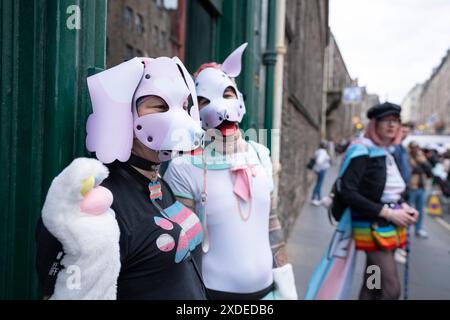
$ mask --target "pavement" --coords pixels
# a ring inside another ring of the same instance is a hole
[[[450,299],[450,212],[446,212],[440,217],[436,218],[426,215],[424,219],[424,228],[429,234],[429,239],[421,239],[411,236],[411,247],[409,277],[409,299],[440,300]],[[293,266],[299,299],[304,298],[309,279],[325,251],[334,231],[334,227],[329,222],[326,209],[322,207],[316,207],[307,202],[303,207],[288,239],[288,249],[289,259]],[[356,267],[349,299],[357,299],[362,282],[365,265],[365,253],[358,251],[356,261]],[[327,172],[322,189],[322,197],[328,193],[338,173],[338,165],[334,164]],[[399,275],[403,286],[404,265],[397,264]]]

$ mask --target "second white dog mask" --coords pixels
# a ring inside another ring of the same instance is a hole
[[[242,64],[242,55],[247,46],[246,42],[228,56],[219,68],[209,67],[201,70],[195,79],[195,83],[197,91],[197,95],[207,99],[209,102],[205,107],[200,110],[200,117],[202,122],[202,126],[205,130],[218,127],[223,121],[227,121],[240,123],[246,111],[242,95],[239,91],[235,83],[231,79],[240,75]],[[236,93],[239,99],[225,99],[223,96],[225,89],[232,86]]]

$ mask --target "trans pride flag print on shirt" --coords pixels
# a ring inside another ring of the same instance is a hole
[[[182,229],[179,235],[178,244],[176,249],[175,260],[176,264],[180,262],[187,256],[189,252],[194,250],[202,241],[203,235],[202,227],[199,219],[194,213],[177,201],[174,204],[164,210],[168,217],[168,219],[157,217],[154,218],[156,224],[164,230],[171,230],[173,227],[172,222],[180,225]],[[157,241],[157,245],[160,250],[164,252],[170,252],[175,246],[175,240],[168,234],[162,234]]]

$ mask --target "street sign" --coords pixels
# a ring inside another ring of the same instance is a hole
[[[355,86],[353,87],[348,87],[344,89],[343,96],[343,102],[347,104],[353,103],[357,103],[361,102],[362,96],[362,92],[361,87]]]

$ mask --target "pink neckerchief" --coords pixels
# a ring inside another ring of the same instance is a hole
[[[235,194],[243,200],[247,202],[252,198],[252,178],[256,176],[256,165],[247,164],[249,165],[242,165],[233,167],[229,170],[236,173],[236,179],[234,184],[234,188],[233,190]]]

